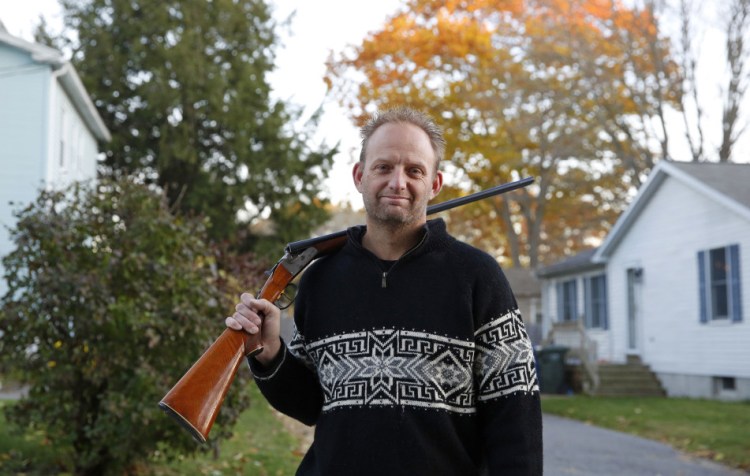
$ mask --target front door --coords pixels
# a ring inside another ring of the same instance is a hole
[[[640,350],[639,333],[642,316],[642,284],[643,272],[642,268],[629,268],[627,271],[627,286],[628,308],[628,339],[627,346],[629,354],[639,354]]]

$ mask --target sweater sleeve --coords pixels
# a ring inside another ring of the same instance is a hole
[[[478,408],[485,462],[489,475],[541,475],[543,470],[542,437],[542,421],[539,389],[533,350],[511,289],[501,270],[496,266],[495,279],[489,279],[483,287],[484,296],[477,298],[481,304],[476,307],[481,325],[475,332],[476,355],[475,374]]]
[[[476,335],[478,365],[476,370],[478,386],[477,393],[479,419],[481,426],[481,436],[489,475],[541,475],[543,470],[541,405],[533,353],[519,313],[515,309],[488,324]]]
[[[316,373],[291,351],[282,340],[282,346],[278,356],[268,367],[263,367],[255,358],[247,358],[251,371],[260,390],[269,403],[277,410],[308,425],[312,425],[316,423],[322,407],[323,401],[322,391]]]

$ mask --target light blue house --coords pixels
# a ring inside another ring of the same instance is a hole
[[[63,187],[74,181],[95,179],[98,145],[111,139],[110,134],[96,110],[73,66],[56,50],[12,36],[0,22],[0,257],[12,250],[7,228],[14,226],[13,212],[19,205],[33,201],[41,189]],[[5,281],[0,278],[0,294],[5,292]]]

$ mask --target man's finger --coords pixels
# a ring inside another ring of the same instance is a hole
[[[241,324],[236,320],[232,317],[227,317],[225,320],[225,324],[226,326],[235,330],[243,330],[243,328]]]

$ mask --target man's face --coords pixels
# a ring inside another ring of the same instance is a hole
[[[388,225],[404,225],[421,224],[426,221],[426,209],[428,201],[437,195],[442,185],[442,174],[436,170],[436,158],[427,135],[420,127],[407,123],[388,123],[378,128],[369,139],[365,155],[365,161],[356,164],[353,171],[354,181],[358,191],[362,194],[365,208],[369,219]]]

